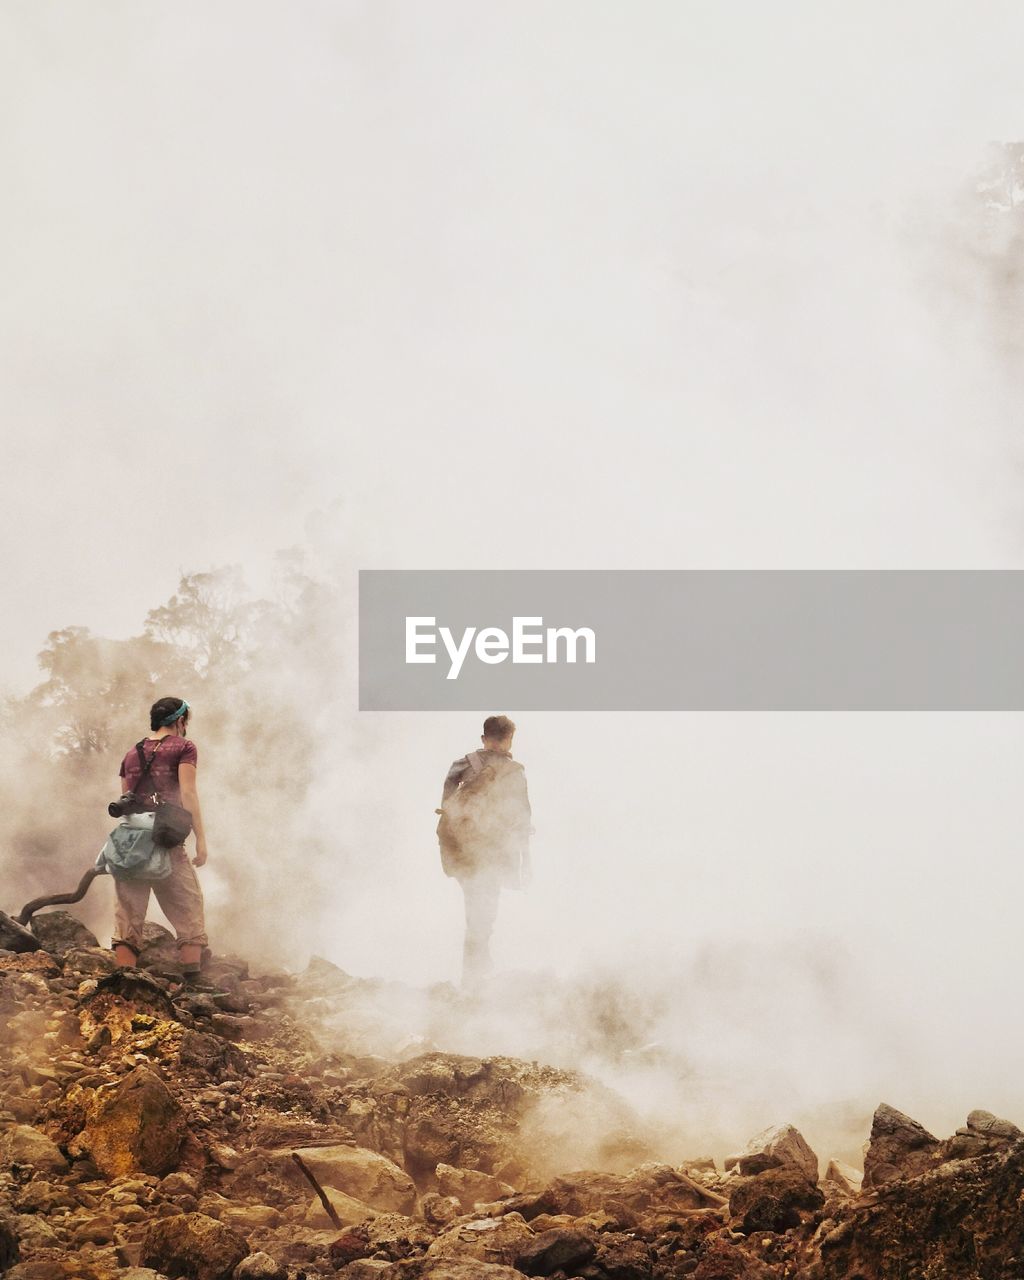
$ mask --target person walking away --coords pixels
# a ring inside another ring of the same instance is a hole
[[[179,697],[165,697],[154,703],[150,711],[151,734],[127,752],[121,764],[118,779],[122,794],[133,791],[148,766],[142,786],[146,809],[155,810],[158,801],[182,806],[190,813],[195,839],[195,856],[191,863],[183,843],[169,850],[172,872],[166,879],[149,882],[115,877],[116,904],[113,949],[119,966],[136,966],[143,944],[143,932],[151,889],[174,930],[185,983],[198,983],[203,950],[208,944],[202,891],[194,868],[203,866],[207,860],[207,845],[197,786],[197,747],[187,736],[190,717],[190,705]]]
[[[443,871],[460,883],[465,899],[465,934],[463,954],[463,985],[468,988],[477,984],[491,970],[490,940],[497,917],[502,888],[525,888],[530,876],[529,838],[533,830],[524,766],[512,758],[512,744],[516,726],[506,715],[492,715],[483,722],[482,747],[453,762],[445,779],[437,828]]]

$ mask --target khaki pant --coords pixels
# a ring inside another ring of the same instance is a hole
[[[490,939],[497,918],[501,888],[501,874],[499,870],[481,870],[473,875],[464,875],[458,878],[464,893],[466,927],[463,956],[463,985],[472,986],[491,971]]]
[[[162,880],[145,882],[114,877],[116,895],[115,928],[117,935],[111,945],[126,944],[139,953],[143,945],[143,931],[151,890],[155,896],[160,907],[174,928],[178,947],[191,945],[207,946],[208,940],[205,930],[203,894],[194,869],[183,845],[170,850],[172,870],[170,876]]]

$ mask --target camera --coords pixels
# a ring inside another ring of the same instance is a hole
[[[145,801],[131,793],[122,795],[117,801],[110,802],[107,809],[109,816],[118,818],[133,814],[145,812],[149,807]]]

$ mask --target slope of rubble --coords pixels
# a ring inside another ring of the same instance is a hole
[[[824,1170],[796,1128],[783,1124],[758,1134],[719,1171],[710,1160],[655,1163],[643,1127],[614,1093],[577,1073],[509,1058],[448,1054],[404,1034],[398,1017],[376,1017],[381,988],[315,960],[303,974],[253,973],[237,958],[211,958],[202,991],[182,987],[169,935],[150,924],[141,968],[125,972],[74,917],[56,910],[36,917],[30,934],[0,917],[0,1021],[6,1028],[0,1060],[0,1274],[15,1280],[311,1280],[339,1276],[354,1280],[514,1280],[525,1275],[567,1280],[772,1280],[938,1280],[946,1277],[1015,1280],[1024,1274],[1024,1135],[1010,1122],[979,1110],[944,1141],[887,1104],[876,1110],[862,1173],[832,1160]],[[582,1149],[565,1138],[576,1127],[592,1135]]]

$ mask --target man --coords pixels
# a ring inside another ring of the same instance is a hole
[[[453,762],[445,780],[437,832],[445,874],[458,880],[464,892],[466,927],[463,962],[463,986],[474,986],[491,968],[490,939],[497,915],[501,888],[524,888],[529,878],[529,837],[531,833],[531,816],[524,767],[512,758],[511,749],[516,726],[506,715],[495,715],[484,720],[481,748]]]

